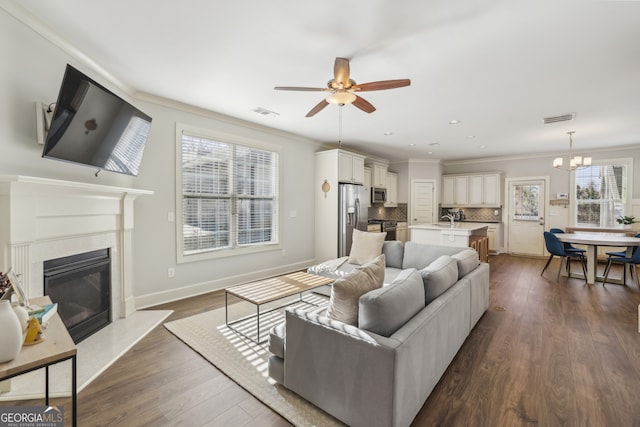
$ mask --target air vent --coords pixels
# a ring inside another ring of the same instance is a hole
[[[252,111],[264,116],[271,116],[276,117],[274,116],[279,116],[279,114],[270,110],[261,107],[257,107],[252,110]]]
[[[543,124],[550,124],[560,122],[569,121],[575,119],[575,113],[568,113],[560,115],[542,118]]]

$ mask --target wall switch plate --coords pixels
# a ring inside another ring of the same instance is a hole
[[[168,277],[170,278],[174,278],[175,276],[175,269],[173,268],[168,268]]]
[[[174,212],[168,212],[167,218],[168,222],[174,222],[175,220],[175,216]]]

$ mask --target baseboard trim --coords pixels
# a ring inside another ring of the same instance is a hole
[[[315,264],[315,260],[308,260],[300,262],[252,272],[189,285],[174,289],[135,297],[135,306],[137,310],[143,309],[170,302],[204,294],[214,291],[223,289],[230,286],[249,282],[306,269],[310,266]]]

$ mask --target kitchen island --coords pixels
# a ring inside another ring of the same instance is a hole
[[[437,244],[449,246],[464,247],[472,246],[473,241],[487,236],[487,225],[482,223],[460,222],[454,222],[453,225],[449,222],[438,222],[440,223],[413,225],[409,226],[410,234],[410,240],[420,243],[424,243]]]

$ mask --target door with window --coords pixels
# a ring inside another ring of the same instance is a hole
[[[510,253],[523,255],[540,256],[544,255],[544,239],[543,234],[545,227],[545,208],[546,204],[545,193],[546,183],[544,179],[532,179],[530,180],[513,180],[509,182],[508,233],[508,245]]]

